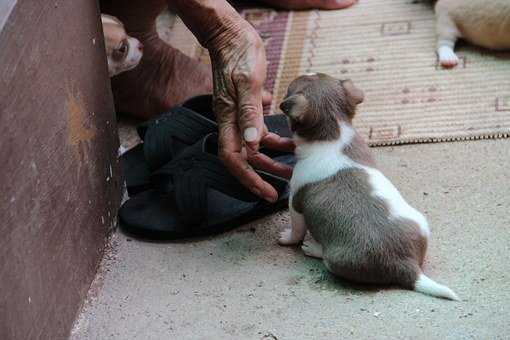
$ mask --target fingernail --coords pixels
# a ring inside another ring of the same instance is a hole
[[[264,199],[269,202],[272,203],[276,202],[277,200],[277,198],[270,196],[265,196]]]
[[[261,194],[260,190],[254,187],[250,189],[252,190],[251,191],[256,195],[260,197],[261,195]]]
[[[258,136],[258,133],[257,128],[254,127],[250,127],[244,130],[244,140],[247,142],[252,142],[256,140]]]

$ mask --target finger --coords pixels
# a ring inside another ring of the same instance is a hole
[[[257,85],[250,85],[244,84],[242,85],[238,85],[238,123],[240,131],[242,131],[243,138],[248,147],[257,151],[263,129],[262,88]]]
[[[243,150],[241,146],[241,140],[238,128],[235,122],[223,122],[219,127],[219,156],[231,174],[235,176],[240,181],[242,185],[246,187],[255,194],[260,197],[265,199],[270,202],[275,202],[278,197],[277,191],[268,183],[263,180],[251,167],[243,156]]]
[[[295,144],[293,140],[289,138],[282,137],[274,133],[267,133],[263,138],[261,141],[261,144],[268,148],[280,151],[289,152],[294,152],[295,148]]]
[[[237,94],[238,124],[246,145],[252,149],[257,150],[259,146],[260,139],[263,135],[263,115],[262,100],[263,84],[265,80],[267,64],[264,50],[262,42],[259,38],[254,44],[253,54],[245,61],[246,65],[238,65],[237,73],[232,78],[234,82]]]
[[[259,152],[249,155],[249,163],[256,168],[281,177],[288,179],[292,176],[292,167],[274,160],[268,156]]]
[[[265,105],[270,105],[272,102],[272,94],[268,91],[265,88],[262,93],[262,104]]]
[[[219,155],[229,170],[241,183],[244,186],[256,195],[270,202],[275,202],[278,198],[278,193],[271,185],[263,180],[254,170],[242,156],[240,153],[227,153]]]

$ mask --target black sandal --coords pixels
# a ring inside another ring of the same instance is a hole
[[[136,129],[143,142],[124,153],[121,157],[123,176],[126,182],[128,194],[133,195],[151,188],[151,184],[149,179],[151,172],[170,161],[185,148],[195,143],[206,135],[217,131],[216,120],[212,108],[212,95],[203,95],[191,98],[179,106],[172,108],[169,112],[142,124]],[[271,115],[263,117],[269,131],[284,137],[292,137],[285,115]],[[281,154],[280,152],[261,149],[272,158]]]
[[[119,212],[121,226],[124,231],[135,236],[150,239],[163,239],[167,240],[217,234],[253,220],[286,207],[288,199],[288,180],[260,171],[257,173],[278,190],[279,198],[276,203],[269,203],[254,195],[229,173],[217,155],[218,141],[216,133],[211,133],[183,151],[171,161],[156,170],[150,177],[154,189],[147,190],[136,195],[124,203]],[[275,160],[289,164],[294,161],[293,156],[287,154],[275,158]]]
[[[277,189],[279,196],[278,202],[271,204],[258,198],[241,185],[227,170],[217,156],[217,126],[212,109],[212,96],[206,95],[192,98],[179,107],[172,108],[169,112],[138,127],[138,134],[144,142],[123,155],[121,161],[129,195],[133,196],[121,208],[119,212],[121,226],[125,231],[138,237],[154,239],[173,239],[214,234],[222,232],[287,206],[288,192],[288,183],[285,179],[260,171],[256,172]],[[286,117],[282,115],[264,116],[266,125],[270,131],[285,137],[291,136]],[[288,165],[294,165],[296,159],[292,153],[263,149],[261,151],[275,160]]]

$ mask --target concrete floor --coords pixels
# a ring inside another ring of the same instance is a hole
[[[76,324],[71,339],[300,339],[508,339],[510,335],[510,170],[510,140],[495,140],[389,147],[373,149],[382,170],[397,186],[410,203],[426,214],[433,230],[425,270],[431,277],[455,290],[463,302],[450,302],[399,289],[359,288],[330,277],[320,261],[305,257],[299,249],[281,247],[276,244],[278,231],[289,225],[288,212],[283,212],[217,237],[175,243],[148,243],[129,238],[119,232],[113,237],[111,246],[90,293],[90,298]]]

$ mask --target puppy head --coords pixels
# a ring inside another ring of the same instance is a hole
[[[143,47],[139,40],[136,39],[127,35],[123,25],[117,18],[108,15],[102,14],[101,19],[103,27],[104,37],[105,42],[109,73],[110,77],[129,70],[137,66],[141,59]]]
[[[340,135],[339,123],[342,121],[351,122],[355,114],[356,106],[363,101],[364,96],[362,91],[356,87],[351,80],[340,80],[324,74],[318,73],[316,74],[300,76],[293,81],[289,86],[287,94],[283,102],[281,103],[280,108],[288,117],[292,131],[299,137],[307,141],[325,141],[338,139]]]

